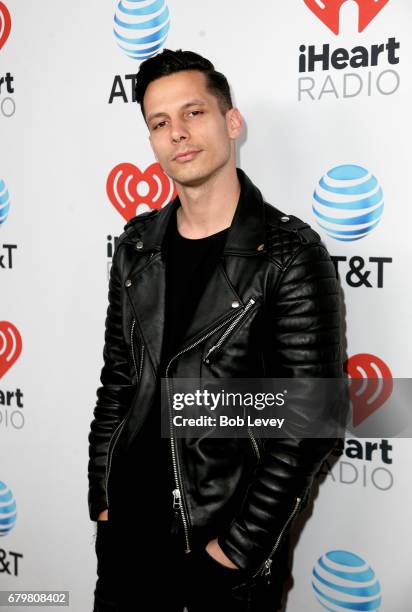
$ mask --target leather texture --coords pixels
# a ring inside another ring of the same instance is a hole
[[[260,192],[243,172],[238,169],[241,194],[222,257],[201,298],[182,343],[181,351],[169,363],[167,375],[172,382],[174,378],[305,378],[316,377],[333,378],[342,376],[341,308],[339,287],[333,263],[318,234],[300,219],[282,212],[264,201]],[[164,208],[140,215],[131,220],[118,240],[111,267],[101,380],[89,436],[89,517],[95,521],[101,510],[121,507],[120,491],[114,487],[114,463],[120,465],[153,404],[159,377],[164,374],[159,371],[164,321],[165,265],[162,242],[170,216],[180,204],[178,197]],[[187,520],[187,534],[192,543],[216,537],[227,556],[242,569],[256,575],[284,536],[293,519],[305,504],[315,474],[336,443],[336,439],[256,439],[212,439],[205,436],[198,439],[175,440],[181,480],[183,513]],[[241,313],[251,299],[255,301],[207,363],[205,357],[228,327],[234,316],[233,301],[239,301]],[[302,412],[308,408],[302,401]]]

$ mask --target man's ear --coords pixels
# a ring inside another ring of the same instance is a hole
[[[229,134],[229,137],[233,139],[237,139],[240,135],[242,131],[244,122],[243,118],[238,108],[232,108],[227,111],[226,116],[226,121]]]

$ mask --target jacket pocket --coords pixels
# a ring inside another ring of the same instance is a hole
[[[271,580],[271,570],[274,556],[280,545],[283,537],[285,533],[297,515],[302,505],[302,500],[306,497],[306,490],[302,496],[296,496],[294,500],[293,506],[285,521],[279,534],[269,554],[263,563],[259,567],[257,571],[253,575],[254,579],[261,577],[263,577],[269,584]]]
[[[130,407],[129,409],[115,429],[110,439],[108,446],[106,466],[106,476],[105,481],[107,506],[109,506],[108,493],[108,483],[113,455],[116,446],[126,422],[128,416],[130,412]],[[136,377],[136,386],[139,384],[143,367],[144,351],[144,346],[142,341],[139,351],[136,350],[135,341],[136,333],[135,335],[136,319],[133,319],[130,331],[130,341],[132,358]]]
[[[108,447],[106,466],[105,486],[106,492],[106,499],[107,507],[109,508],[108,488],[108,484],[109,478],[114,449],[119,438],[123,428],[126,422],[127,414],[126,414],[116,428],[113,433],[110,439]]]
[[[240,326],[250,311],[255,308],[258,302],[256,298],[250,298],[241,312],[232,319],[229,325],[220,336],[213,346],[209,348],[206,354],[203,358],[203,363],[210,364],[217,356],[226,342]]]

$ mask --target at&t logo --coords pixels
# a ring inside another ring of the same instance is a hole
[[[0,481],[0,537],[8,534],[15,525],[17,513],[15,500],[11,490],[6,483]]]
[[[314,200],[313,211],[319,225],[332,238],[342,241],[353,241],[363,238],[376,228],[381,218],[384,207],[383,191],[375,176],[362,166],[351,164],[347,164],[333,167],[323,175],[316,186],[313,196]]]
[[[116,5],[116,10],[114,18],[114,34],[118,47],[130,58],[140,61],[147,59],[157,54],[165,43],[170,27],[170,13],[165,0],[120,0]],[[109,104],[119,97],[123,103],[135,102],[136,71],[122,77],[117,74],[114,79],[109,97]]]
[[[0,536],[4,536],[8,535],[15,525],[17,516],[16,503],[12,492],[6,483],[0,480]],[[13,551],[4,549],[0,547],[0,573],[2,576],[7,575],[19,576],[19,561],[23,558],[23,554]]]
[[[10,198],[8,190],[4,180],[0,179],[0,227],[6,220],[8,216],[10,208]]]
[[[334,550],[326,553],[319,558],[312,571],[312,588],[319,603],[327,610],[333,610],[337,612],[345,612],[349,609],[353,611],[378,611],[382,603],[381,586],[374,571],[366,561],[359,556],[349,551],[341,550]]]
[[[130,58],[142,61],[155,55],[166,41],[170,26],[170,13],[165,0],[154,0],[150,2],[146,0],[120,0],[117,4],[114,19],[114,33],[118,46]]]
[[[10,199],[9,192],[5,183],[1,178],[0,181],[0,229],[8,217],[10,209]],[[0,254],[0,269],[9,269],[13,268],[13,254],[18,245],[15,244],[2,244],[0,247],[4,250],[4,254]]]
[[[331,238],[340,242],[351,242],[366,238],[375,231],[380,224],[384,209],[384,196],[382,188],[375,176],[363,166],[352,164],[343,164],[330,169],[320,178],[313,193],[313,200],[312,209],[319,227]],[[349,257],[342,255],[330,255],[343,282],[353,288],[384,288],[384,274],[386,265],[392,263],[392,257],[378,256],[372,256],[366,260],[363,256],[353,255]]]

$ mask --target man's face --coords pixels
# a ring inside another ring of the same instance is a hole
[[[207,90],[205,75],[197,70],[179,72],[152,81],[146,90],[144,97],[144,109],[150,135],[150,142],[155,155],[163,170],[178,184],[185,186],[194,186],[201,185],[220,169],[230,162],[233,151],[232,143],[240,133],[242,121],[238,109],[230,109],[224,116],[219,107],[217,98]]]

